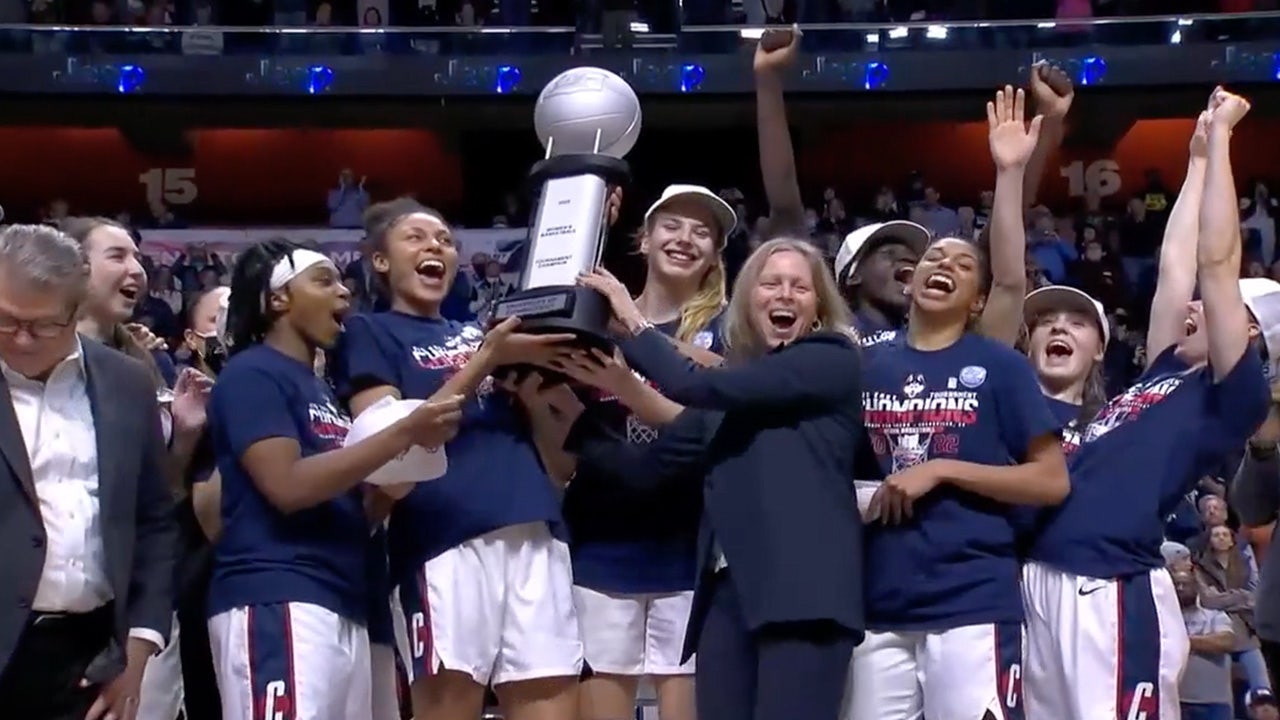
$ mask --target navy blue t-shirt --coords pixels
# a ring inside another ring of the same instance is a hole
[[[1079,419],[1082,406],[1045,396],[1046,401],[1051,413],[1057,422],[1061,433],[1062,447],[1065,455],[1069,456],[1077,450],[1080,444]]]
[[[904,335],[866,351],[863,387],[864,423],[885,476],[931,460],[945,458],[997,467],[1024,462],[1032,440],[1058,431],[1059,424],[1049,410],[1027,359],[1005,344],[971,333],[945,349],[927,352],[910,348]],[[914,504],[914,517],[895,527],[875,522],[867,526],[867,626],[872,629],[948,629],[972,624],[1021,621],[1023,615],[1013,507],[943,483]]]
[[[563,535],[558,495],[543,467],[527,431],[526,422],[514,398],[496,389],[488,378],[464,404],[462,422],[457,436],[446,444],[448,471],[439,479],[418,484],[392,511],[388,537],[393,581],[410,578],[424,562],[460,544],[500,528],[532,522],[547,522],[554,534]],[[330,370],[340,397],[348,401],[355,393],[378,386],[395,386],[405,399],[427,399],[473,356],[484,338],[478,326],[437,318],[427,318],[391,311],[382,313],[356,315],[348,319]]]
[[[1098,578],[1115,578],[1141,573],[1165,565],[1160,551],[1165,521],[1205,471],[1218,465],[1225,454],[1244,444],[1267,414],[1269,396],[1260,358],[1251,350],[1216,384],[1209,367],[1189,368],[1170,348],[1161,353],[1133,386],[1107,403],[1083,430],[1080,447],[1068,459],[1072,490],[1065,502],[1046,514],[1029,553],[1029,558],[1073,574]]]
[[[855,312],[853,318],[853,327],[858,332],[860,344],[864,347],[870,347],[894,340],[899,334],[901,327],[890,327],[876,320],[861,312]]]
[[[696,572],[696,539],[702,504],[702,485],[694,483],[663,483],[658,489],[642,490],[602,480],[599,471],[580,460],[574,479],[565,492],[564,513],[569,530],[574,584],[601,591],[620,593],[667,593],[693,589]],[[613,397],[600,397],[593,412],[608,431],[632,444],[648,444],[658,432],[643,423]],[[693,338],[693,344],[722,355],[719,315]],[[669,336],[674,336],[680,323],[676,321],[656,327]]]
[[[339,407],[326,383],[315,375],[312,366],[289,357],[268,346],[259,344],[241,351],[228,361],[212,391],[209,413],[216,463],[222,478],[222,533],[216,544],[208,612],[211,616],[235,607],[291,602],[314,603],[363,624],[367,610],[366,548],[369,532],[359,487],[317,506],[287,514],[277,511],[258,490],[240,460],[253,444],[272,438],[296,439],[305,458],[342,447],[351,421]]]

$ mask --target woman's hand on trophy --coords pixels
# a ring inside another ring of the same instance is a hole
[[[611,228],[615,226],[618,220],[623,197],[623,192],[621,187],[615,186],[610,192],[606,205],[608,226]]]
[[[604,295],[610,302],[614,317],[631,335],[640,333],[649,324],[635,303],[625,285],[603,267],[598,267],[592,272],[579,275],[579,284],[591,288]]]
[[[562,348],[554,359],[549,363],[548,367],[563,374],[578,383],[594,387],[619,396],[624,395],[628,385],[640,381],[617,353],[610,355],[598,349],[587,350]]]
[[[574,340],[575,336],[569,333],[543,334],[523,333],[517,332],[520,322],[520,318],[512,316],[495,326],[486,333],[479,352],[484,354],[486,363],[493,368],[519,364],[545,365],[550,359],[554,358],[564,344]]]

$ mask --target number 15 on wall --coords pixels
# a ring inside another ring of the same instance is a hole
[[[148,204],[160,202],[170,205],[185,205],[194,201],[198,195],[195,168],[153,168],[139,175],[138,180],[144,187]]]

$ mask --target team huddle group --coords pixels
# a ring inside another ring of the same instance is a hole
[[[1026,294],[1023,184],[1044,120],[1026,120],[1024,92],[1005,87],[986,108],[997,181],[991,222],[982,241],[940,237],[903,220],[851,232],[831,266],[809,242],[780,233],[754,251],[727,293],[722,251],[736,221],[733,209],[705,187],[673,184],[647,211],[636,242],[648,269],[638,297],[603,269],[579,278],[611,302],[618,352],[583,349],[567,336],[523,333],[517,318],[487,328],[445,319],[439,311],[458,269],[458,251],[443,215],[406,198],[372,206],[366,215],[367,257],[391,310],[353,316],[340,272],[324,254],[275,240],[253,246],[237,257],[230,284],[197,302],[189,339],[207,391],[206,452],[193,458],[192,510],[215,547],[205,614],[224,719],[382,720],[399,717],[395,656],[403,662],[417,720],[475,720],[491,686],[509,720],[622,720],[633,716],[639,679],[653,682],[663,720],[1074,720],[1179,718],[1178,683],[1190,649],[1177,594],[1160,552],[1165,519],[1208,468],[1272,423],[1270,380],[1280,377],[1280,282],[1240,278],[1241,236],[1230,159],[1231,130],[1250,111],[1247,100],[1215,88],[1189,142],[1188,174],[1166,226],[1143,375],[1118,397],[1101,397],[1099,377],[1110,328],[1101,304],[1076,289],[1054,285]],[[415,447],[444,448],[448,468],[435,480],[375,486],[365,480]],[[357,442],[346,442],[352,417],[409,398],[426,402]],[[196,424],[176,399],[167,427],[174,437]],[[183,371],[184,399],[197,381]]]

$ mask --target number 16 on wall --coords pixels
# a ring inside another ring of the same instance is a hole
[[[1068,193],[1070,197],[1081,197],[1092,194],[1100,198],[1111,196],[1120,191],[1122,183],[1119,164],[1110,158],[1087,163],[1078,160],[1060,167],[1060,176],[1068,181]]]
[[[140,184],[144,185],[146,197],[149,204],[160,202],[170,205],[185,205],[194,201],[199,196],[194,168],[153,168],[139,175],[138,180]]]

